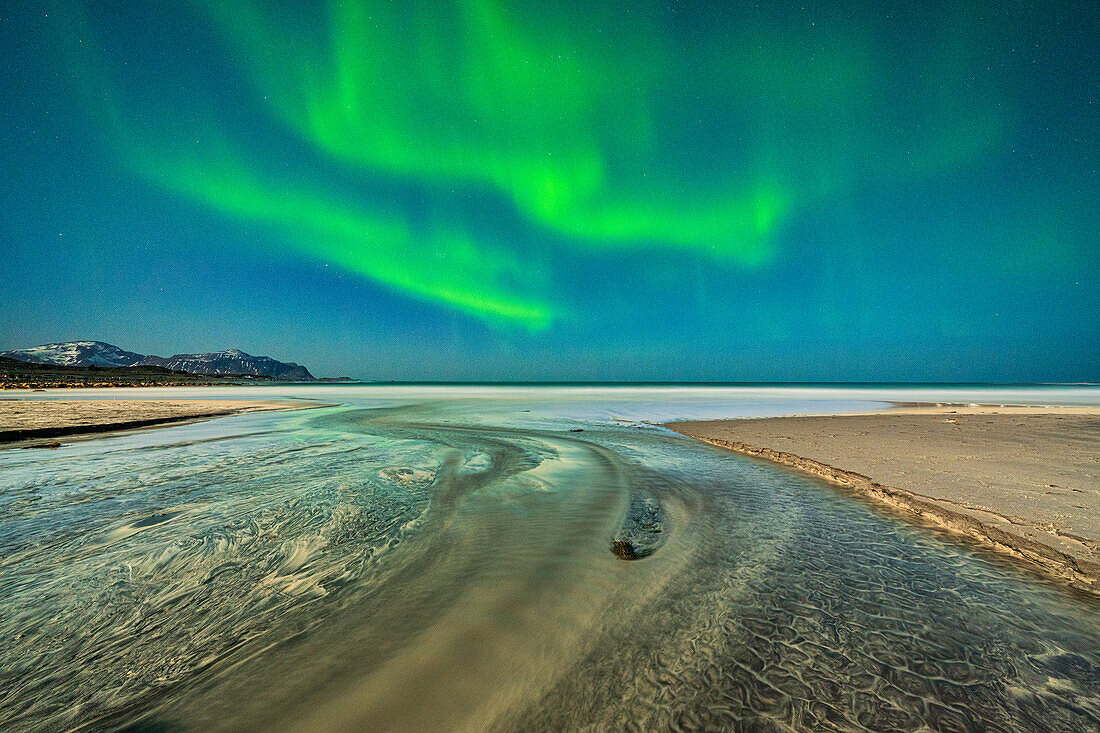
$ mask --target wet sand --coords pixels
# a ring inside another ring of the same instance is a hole
[[[0,444],[27,441],[42,441],[71,436],[144,428],[256,411],[301,409],[317,405],[291,401],[276,401],[131,399],[127,400],[0,400]]]
[[[135,439],[92,441],[57,451],[0,450],[0,729],[4,731],[513,730],[1096,730],[1100,721],[1100,604],[1041,582],[975,541],[950,542],[780,465],[733,455],[665,429],[575,418],[575,391],[554,386],[520,399],[401,398],[387,386],[342,389],[342,409],[245,416]],[[616,542],[630,542],[632,561],[615,551]]]
[[[905,406],[883,413],[669,423],[665,427],[712,444],[803,470],[872,498],[915,513],[944,526],[985,540],[1080,588],[1100,593],[1100,412],[1093,408],[1051,407]]]

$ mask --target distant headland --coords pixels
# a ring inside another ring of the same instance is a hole
[[[314,382],[347,381],[347,378],[317,380],[306,367],[293,362],[282,362],[267,356],[254,356],[238,349],[202,353],[176,354],[170,357],[140,354],[101,341],[70,341],[0,352],[0,388],[163,386],[195,386],[258,382]]]

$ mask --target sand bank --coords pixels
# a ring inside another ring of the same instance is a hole
[[[0,400],[0,443],[61,438],[69,436],[143,428],[256,411],[299,409],[318,406],[294,401],[270,401],[130,399],[126,400]]]
[[[665,427],[706,442],[803,470],[877,500],[911,511],[953,530],[981,538],[1078,587],[1100,593],[1100,412],[1096,408],[1020,407],[906,406],[884,413],[671,423]]]

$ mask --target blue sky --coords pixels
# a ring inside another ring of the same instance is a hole
[[[230,348],[306,363],[314,373],[376,379],[812,381],[1100,381],[1100,221],[1097,176],[1100,11],[1090,3],[943,3],[914,11],[901,4],[604,4],[578,14],[567,4],[489,2],[427,3],[397,14],[388,3],[345,1],[294,10],[263,3],[29,3],[0,10],[2,131],[0,349],[88,337],[159,355]]]

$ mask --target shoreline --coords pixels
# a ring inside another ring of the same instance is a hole
[[[0,381],[0,391],[22,391],[43,392],[49,390],[82,389],[115,389],[183,387],[187,388],[202,387],[216,387],[266,386],[288,384],[279,382],[249,381],[240,380],[236,381],[194,381],[178,380],[174,381],[52,381],[31,382]]]
[[[0,400],[0,448],[61,447],[55,439],[99,437],[114,433],[180,425],[234,415],[268,411],[292,411],[330,406],[322,403],[304,403],[287,400],[224,400],[135,398],[128,400]]]
[[[954,533],[965,535],[1023,562],[1040,575],[1100,597],[1100,482],[1094,481],[1100,470],[1100,408],[895,403],[892,409],[870,412],[666,423],[663,427],[708,444],[807,473],[879,504],[906,512]]]

